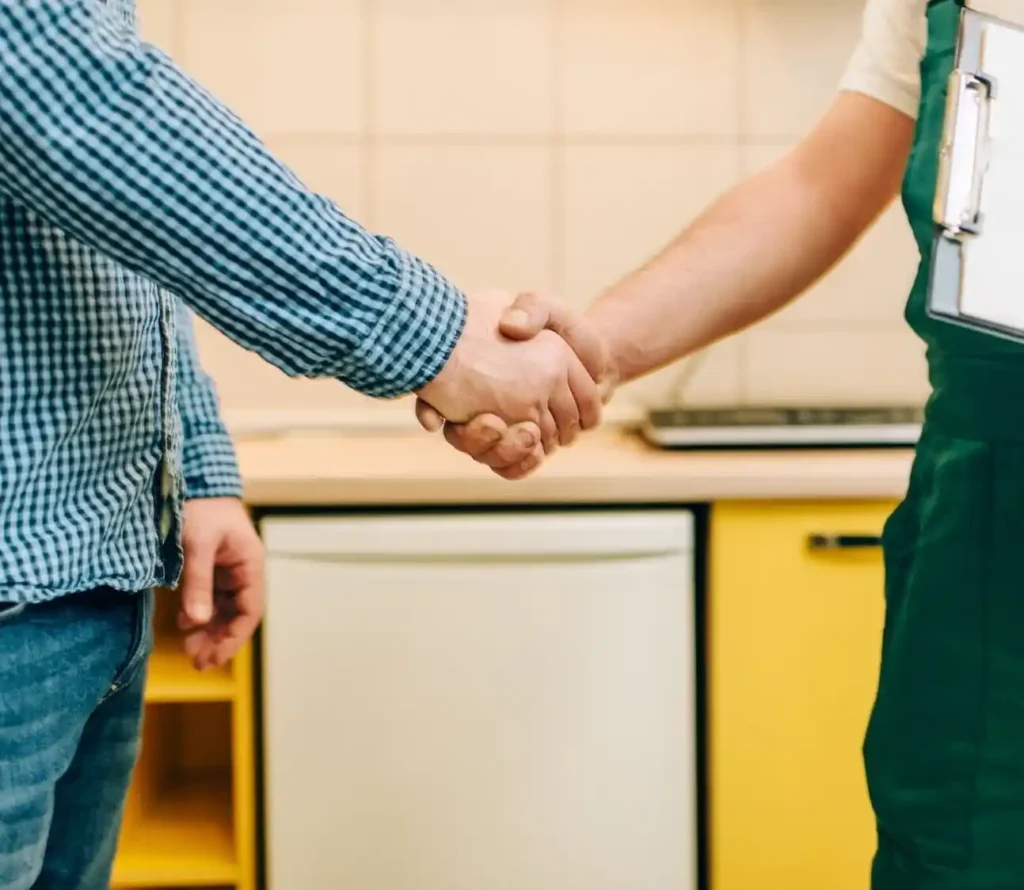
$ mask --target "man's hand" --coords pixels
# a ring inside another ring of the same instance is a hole
[[[454,447],[493,469],[498,475],[511,480],[521,479],[533,472],[543,461],[544,451],[550,452],[553,448],[539,448],[536,444],[536,427],[529,422],[510,425],[493,414],[481,414],[463,425],[446,421],[422,400],[417,403],[416,412],[420,424],[430,432],[444,428],[445,439]],[[499,324],[499,331],[509,339],[528,341],[546,330],[559,335],[575,353],[590,375],[598,384],[603,401],[607,401],[614,390],[617,375],[611,361],[607,345],[594,326],[585,318],[554,299],[531,293],[521,295],[504,311]]]
[[[180,628],[187,632],[185,650],[198,670],[225,664],[253,634],[262,618],[264,602],[264,556],[262,544],[242,502],[233,497],[186,500],[183,527],[184,570],[181,586],[181,610],[178,621]]]
[[[507,423],[528,422],[538,427],[545,450],[571,443],[582,429],[591,429],[600,422],[601,400],[594,379],[580,359],[556,333],[544,330],[534,331],[528,342],[517,343],[498,331],[503,312],[509,308],[510,296],[503,292],[488,292],[471,297],[465,331],[444,370],[419,393],[421,402],[433,409],[436,415],[452,423],[466,422],[483,414],[492,414]]]
[[[499,325],[500,333],[511,339],[521,341],[531,340],[546,329],[560,336],[576,354],[592,378],[601,385],[603,398],[606,402],[614,387],[615,370],[612,365],[608,344],[588,318],[555,298],[537,293],[525,293],[519,295],[511,306],[503,312]]]

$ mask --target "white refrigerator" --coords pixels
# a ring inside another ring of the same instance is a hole
[[[509,512],[265,519],[261,526],[268,551],[268,609],[263,638],[266,847],[269,890],[694,890],[696,883],[696,818],[693,522],[686,511],[607,512]]]

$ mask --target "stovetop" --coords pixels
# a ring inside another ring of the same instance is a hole
[[[922,408],[902,406],[830,407],[750,406],[746,407],[720,407],[683,408],[651,411],[642,431],[650,443],[660,447],[685,449],[849,447],[871,448],[890,447],[913,447],[919,438],[923,416]]]

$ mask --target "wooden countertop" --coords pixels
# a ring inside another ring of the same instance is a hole
[[[505,482],[448,447],[441,438],[418,432],[363,435],[301,434],[238,439],[238,449],[248,502],[255,507],[492,504],[688,503],[746,499],[899,499],[905,491],[912,457],[910,450],[713,453],[669,453],[650,448],[632,433],[613,430],[585,437],[579,444],[555,455],[535,477],[516,483]]]

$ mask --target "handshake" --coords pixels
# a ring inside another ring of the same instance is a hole
[[[599,426],[602,407],[611,395],[616,381],[608,347],[591,323],[554,300],[533,294],[522,295],[513,301],[507,292],[495,291],[468,297],[465,329],[448,362],[438,376],[418,393],[416,412],[420,424],[431,433],[442,429],[449,444],[508,479],[521,479],[537,468],[559,445],[570,445],[581,431]]]

